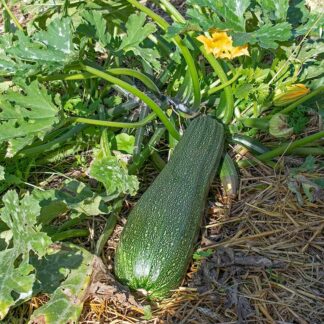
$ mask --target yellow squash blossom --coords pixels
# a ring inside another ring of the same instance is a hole
[[[291,103],[299,99],[304,96],[310,92],[310,89],[308,88],[303,84],[294,84],[289,86],[288,86],[284,89],[275,91],[274,101],[273,99],[274,106],[283,106]]]
[[[228,35],[223,31],[213,31],[210,38],[203,35],[198,36],[197,39],[204,44],[205,50],[206,48],[207,53],[211,53],[217,58],[223,58],[232,59],[239,56],[245,55],[249,56],[248,47],[247,45],[240,46],[234,47],[233,44],[232,37]]]

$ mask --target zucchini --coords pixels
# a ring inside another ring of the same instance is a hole
[[[204,116],[193,120],[177,145],[170,160],[150,187],[141,197],[130,214],[117,247],[115,258],[115,274],[120,281],[135,290],[146,291],[150,298],[159,299],[164,297],[173,289],[177,288],[184,276],[192,256],[194,247],[199,231],[206,200],[210,185],[217,171],[224,147],[224,127],[212,118]]]
[[[268,152],[270,149],[265,146],[258,141],[248,136],[244,135],[233,135],[231,141],[232,143],[241,145],[242,146],[249,150],[252,154],[262,154]]]

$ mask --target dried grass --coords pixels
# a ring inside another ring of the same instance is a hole
[[[203,261],[197,261],[193,263],[181,287],[169,298],[159,303],[151,304],[152,318],[147,321],[143,320],[143,309],[122,308],[109,302],[95,299],[87,301],[80,323],[260,323],[321,323],[324,315],[324,286],[323,281],[324,269],[323,254],[324,202],[311,203],[306,200],[303,206],[299,206],[293,194],[288,188],[286,175],[276,173],[265,165],[242,171],[240,191],[237,200],[229,203],[221,194],[218,183],[214,185],[209,200],[209,206],[199,245],[199,251],[214,249],[217,253]],[[106,246],[103,257],[108,269],[112,270],[114,251],[125,219],[123,218]],[[144,182],[147,186],[155,177],[146,169]],[[142,298],[137,299],[144,305],[149,304]],[[319,170],[317,175],[324,175],[324,170]],[[129,202],[125,215],[133,203]]]

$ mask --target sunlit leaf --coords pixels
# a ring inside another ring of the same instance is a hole
[[[231,0],[227,1],[217,0],[189,0],[187,4],[197,5],[203,7],[207,7],[211,13],[217,13],[218,17],[214,16],[212,18],[215,24],[214,24],[213,28],[224,29],[228,29],[238,31],[245,31],[245,23],[246,23],[244,14],[251,2],[250,0]]]
[[[51,244],[51,240],[46,233],[41,232],[41,228],[37,223],[37,218],[40,212],[40,207],[38,201],[27,193],[23,199],[19,201],[18,194],[14,191],[8,191],[3,197],[4,208],[1,211],[0,219],[8,226],[12,233],[13,247],[0,252],[0,292],[0,320],[6,315],[10,307],[14,305],[19,301],[31,297],[34,280],[35,280],[34,267],[29,264],[29,252],[33,251],[39,258],[45,255],[47,247]]]
[[[98,154],[91,164],[90,169],[90,176],[101,182],[105,187],[108,194],[126,194],[135,195],[138,189],[139,184],[136,176],[128,175],[128,171],[124,162],[115,156],[111,156],[101,157]]]
[[[52,99],[44,87],[40,85],[37,81],[33,81],[30,85],[20,85],[23,87],[24,93],[9,91],[1,96],[0,101],[0,142],[8,142],[9,146],[7,152],[7,156],[10,157],[14,156],[17,152],[27,145],[31,144],[35,138],[43,139],[44,135],[51,130],[54,124],[58,122],[58,107],[53,103]]]
[[[257,2],[261,5],[262,9],[268,16],[271,20],[280,22],[285,21],[285,20],[287,16],[287,12],[289,5],[289,0],[257,0]]]
[[[91,36],[100,42],[103,46],[107,46],[110,42],[112,37],[108,31],[107,28],[107,22],[104,18],[102,13],[99,11],[94,10],[90,11],[85,11],[82,16],[88,24],[80,25],[78,29],[79,30],[80,30],[90,36]]]
[[[49,247],[45,258],[38,260],[34,258],[30,261],[36,270],[36,282],[33,291],[33,295],[41,292],[50,294],[50,300],[35,311],[30,319],[30,323],[77,323],[82,310],[84,301],[85,301],[92,276],[99,270],[101,260],[84,249],[80,247],[70,244],[55,244],[55,246]]]
[[[156,48],[144,48],[140,46],[145,39],[156,31],[156,27],[153,23],[149,23],[145,24],[146,16],[143,12],[136,14],[132,14],[129,18],[126,24],[127,34],[123,39],[119,49],[126,53],[132,50],[134,54],[140,57],[146,61],[150,65],[158,69],[160,68],[160,62],[157,60],[160,56]]]
[[[247,43],[252,44],[256,44],[264,48],[277,48],[280,42],[287,41],[291,36],[291,26],[288,22],[285,22],[274,25],[267,24],[263,26],[259,29],[253,32],[247,33],[242,32],[242,33],[232,33],[234,44],[234,46],[238,46],[243,45]]]
[[[126,153],[130,154],[133,152],[135,140],[135,137],[126,133],[121,133],[115,136],[115,137],[117,145],[117,150],[122,151]]]

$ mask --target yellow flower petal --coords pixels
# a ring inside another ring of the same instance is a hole
[[[281,106],[286,105],[295,101],[299,99],[304,96],[310,92],[310,89],[308,88],[303,84],[295,84],[288,86],[282,90],[280,89],[275,91],[274,101],[273,101],[275,106]]]
[[[235,47],[233,45],[232,37],[228,35],[223,31],[213,31],[210,38],[203,35],[198,36],[196,39],[203,43],[207,53],[211,53],[217,58],[223,58],[232,59],[239,56],[245,55],[249,56],[248,46],[246,45]]]

